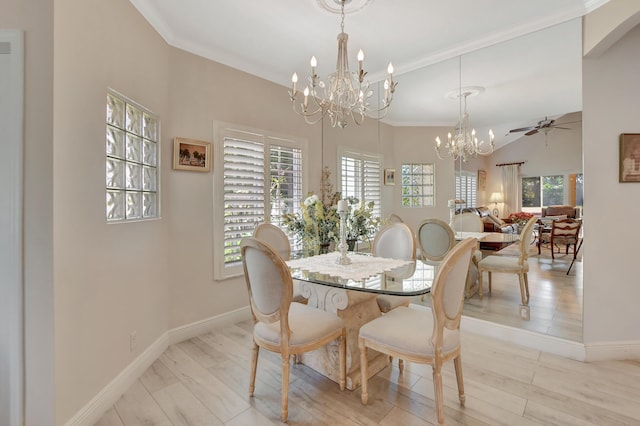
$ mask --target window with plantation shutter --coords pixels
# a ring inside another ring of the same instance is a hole
[[[458,206],[460,208],[476,207],[477,199],[477,173],[462,171],[455,175],[455,198],[460,199],[465,201],[465,203]]]
[[[340,150],[339,155],[340,159],[339,178],[341,194],[343,198],[352,197],[356,198],[361,202],[374,202],[373,216],[381,217],[381,207],[380,203],[381,199],[380,178],[381,174],[380,161],[379,155],[366,154],[352,151]]]
[[[214,252],[215,260],[215,275],[218,280],[242,274],[240,246],[242,239],[253,234],[254,229],[259,223],[266,222],[282,227],[282,216],[298,209],[304,193],[303,170],[303,151],[306,146],[303,142],[267,134],[267,132],[238,130],[229,128],[220,128],[218,137],[220,157],[221,185],[220,209],[214,209],[215,229],[222,229],[220,236],[214,239],[217,248]]]

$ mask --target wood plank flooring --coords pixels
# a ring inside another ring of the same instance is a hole
[[[466,405],[462,407],[458,404],[455,374],[452,361],[446,364],[443,373],[446,422],[450,425],[640,425],[640,360],[582,363],[462,331],[462,352]],[[243,426],[280,424],[281,363],[279,355],[261,350],[254,397],[248,397],[249,363],[251,347],[251,322],[246,321],[202,335],[169,347],[98,422],[98,426],[163,425],[212,425]],[[360,405],[360,390],[340,391],[338,385],[303,364],[292,365],[289,398],[289,425],[433,425],[436,419],[431,366],[407,363],[401,376],[395,362],[370,379],[369,406]]]
[[[477,294],[465,301],[463,315],[496,323],[528,330],[574,341],[582,342],[583,316],[583,263],[576,260],[569,275],[565,274],[571,262],[572,255],[565,255],[564,251],[553,260],[548,256],[537,256],[537,249],[533,248],[529,257],[530,321],[523,320],[519,317],[518,308],[521,302],[521,298],[517,275],[513,274],[493,274],[492,294],[487,294],[488,279],[486,273],[484,277],[484,296],[481,301]],[[428,298],[425,298],[426,302],[417,299],[412,302],[429,305]],[[484,252],[485,257],[496,252]]]

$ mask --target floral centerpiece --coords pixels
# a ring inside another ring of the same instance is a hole
[[[288,213],[283,216],[283,222],[289,232],[300,239],[303,245],[304,251],[317,253],[326,251],[331,242],[337,242],[339,235],[339,226],[340,220],[336,206],[341,194],[333,191],[333,187],[329,181],[330,172],[325,167],[322,178],[322,188],[321,197],[311,192],[302,202],[300,207],[300,211],[295,213]]]
[[[355,242],[364,239],[369,240],[371,236],[375,233],[379,226],[380,222],[380,218],[373,215],[374,202],[361,203],[356,197],[347,197],[348,207],[348,214],[346,223],[347,227],[347,239],[349,243],[349,249],[353,250]]]
[[[518,212],[516,213],[511,213],[508,217],[509,221],[513,223],[517,223],[519,228],[522,228],[528,221],[528,220],[534,216],[534,214],[525,212]]]

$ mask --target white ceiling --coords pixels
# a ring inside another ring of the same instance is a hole
[[[344,31],[349,34],[349,59],[353,69],[359,47],[365,51],[364,67],[372,84],[383,79],[389,60],[395,65],[394,80],[398,82],[395,97],[385,121],[396,126],[453,126],[458,121],[459,101],[446,98],[445,94],[458,88],[461,77],[463,86],[482,86],[486,91],[467,100],[471,123],[482,136],[491,126],[496,134],[496,144],[500,146],[514,139],[505,136],[509,129],[534,125],[546,116],[553,119],[582,109],[581,88],[581,16],[604,4],[607,0],[353,0],[348,4]],[[294,70],[304,82],[309,71],[309,59],[314,54],[318,60],[318,74],[323,78],[334,70],[337,50],[336,36],[340,31],[340,16],[321,7],[324,0],[259,0],[129,0],[169,44],[282,85],[285,97]],[[460,78],[459,65],[460,56],[463,70]]]

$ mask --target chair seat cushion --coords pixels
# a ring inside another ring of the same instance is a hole
[[[360,328],[359,336],[380,346],[412,356],[425,357],[433,356],[434,352],[432,341],[432,335],[434,324],[433,314],[429,311],[401,306],[367,323]],[[451,330],[444,328],[443,352],[449,352],[457,348],[460,343],[459,330]]]
[[[493,272],[505,272],[509,273],[528,272],[529,268],[528,262],[524,262],[523,266],[519,264],[519,257],[503,256],[492,255],[481,260],[478,264],[478,268],[484,270],[489,270]]]
[[[294,302],[290,304],[289,315],[289,324],[291,331],[290,342],[290,346],[304,345],[316,341],[320,341],[344,326],[343,320],[333,313],[327,312],[299,303]],[[254,331],[254,336],[258,339],[274,345],[280,345],[280,321],[269,324],[260,322],[255,324]]]
[[[377,296],[377,303],[381,312],[386,313],[400,306],[408,307],[410,301],[407,297],[399,296],[385,295]]]

